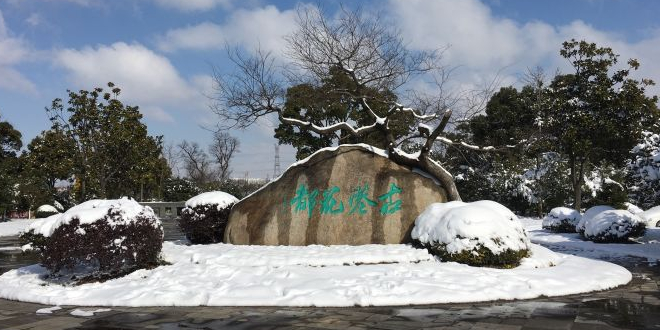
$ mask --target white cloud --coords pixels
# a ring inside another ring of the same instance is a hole
[[[23,39],[11,37],[9,29],[6,26],[1,10],[0,12],[0,88],[13,91],[29,93],[36,93],[36,86],[27,78],[16,69],[15,66],[31,58],[31,53],[27,44]]]
[[[120,41],[111,45],[102,45],[80,49],[68,49],[60,50],[55,53],[54,60],[56,64],[68,71],[70,80],[79,87],[88,89],[98,86],[104,86],[110,80],[122,89],[121,96],[123,100],[140,106],[148,118],[165,122],[172,122],[174,118],[163,109],[180,108],[184,110],[198,110],[206,108],[206,100],[197,84],[197,80],[189,81],[183,78],[167,58],[154,52],[140,44],[127,44]]]
[[[195,96],[195,92],[186,80],[181,77],[176,69],[166,57],[162,56],[139,44],[127,44],[120,41],[111,45],[100,45],[94,48],[88,47],[79,50],[73,49],[66,49],[55,52],[55,63],[69,71],[71,80],[76,84],[90,88],[97,86],[104,86],[106,82],[112,81],[122,88],[124,97],[133,101],[141,103],[180,102],[188,100]]]
[[[452,66],[460,66],[456,79],[458,84],[473,85],[492,79],[494,73],[504,70],[502,79],[507,82],[515,81],[515,75],[524,72],[526,68],[540,65],[547,68],[549,73],[553,73],[556,67],[566,71],[568,62],[559,56],[561,43],[572,38],[594,42],[601,46],[610,47],[621,56],[622,67],[629,57],[638,58],[642,64],[642,73],[635,73],[641,76],[660,79],[660,64],[656,64],[660,49],[660,30],[651,37],[636,43],[627,42],[619,34],[599,30],[579,20],[560,26],[554,26],[541,21],[519,22],[506,18],[495,16],[488,6],[478,0],[453,1],[449,0],[426,1],[422,0],[390,0],[386,8],[392,20],[398,23],[404,38],[415,49],[435,49],[450,46],[444,55],[445,62]]]
[[[295,27],[295,10],[289,10],[281,11],[273,5],[264,7],[250,10],[240,9],[232,13],[228,20],[223,25],[207,22],[196,25],[168,31],[165,35],[159,38],[158,46],[161,50],[170,52],[182,49],[208,50],[222,48],[226,44],[238,44],[250,50],[258,48],[276,53],[281,53],[285,47],[283,37],[290,33]]]
[[[175,119],[167,112],[163,109],[159,107],[153,106],[149,106],[145,107],[140,107],[140,112],[147,118],[156,121],[166,123],[174,123]]]
[[[102,3],[101,2],[100,0],[42,0],[40,1],[49,2],[58,2],[62,3],[64,2],[71,3],[82,6],[87,7],[94,5],[98,5]],[[23,2],[27,2],[27,0],[8,0],[8,2],[14,5],[19,5]]]
[[[6,67],[0,66],[0,89],[4,89],[12,91],[28,93],[35,94],[37,93],[37,89],[34,83],[33,83],[16,70],[10,67]]]
[[[226,9],[231,7],[232,0],[155,0],[156,3],[161,6],[186,12],[203,11],[207,11],[219,6]]]
[[[37,13],[32,13],[26,20],[26,21],[30,26],[34,27],[39,25],[42,23],[42,19],[40,15]]]

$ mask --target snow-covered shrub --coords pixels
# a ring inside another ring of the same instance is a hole
[[[575,231],[583,236],[585,228],[585,224],[587,220],[593,218],[593,217],[601,212],[609,210],[614,210],[614,208],[610,206],[604,205],[597,205],[599,206],[594,206],[586,210],[584,214],[581,217],[578,223],[575,228]]]
[[[551,210],[543,219],[542,228],[550,230],[554,232],[565,233],[571,233],[576,231],[576,227],[580,220],[581,216],[579,212],[573,209],[565,207],[556,207]]]
[[[649,208],[660,203],[660,135],[652,132],[644,131],[638,143],[630,152],[631,160],[627,167],[628,171],[628,180],[627,185],[630,191],[629,197],[631,202],[645,209]]]
[[[228,220],[231,208],[239,199],[227,193],[219,191],[213,191],[200,194],[192,198],[187,201],[179,219],[179,226],[190,242],[194,244],[205,244],[222,242],[226,225]]]
[[[599,213],[592,218],[586,221],[585,226],[584,237],[592,241],[601,243],[622,242],[626,242],[633,237],[639,237],[643,235],[646,227],[645,221],[638,216],[624,210],[607,210]]]
[[[137,269],[154,267],[158,264],[163,238],[163,232],[161,224],[151,208],[142,206],[132,199],[123,198],[118,200],[91,200],[78,205],[61,214],[53,215],[45,219],[38,220],[32,223],[21,237],[24,243],[31,244],[40,254],[42,264],[54,275],[63,275],[62,271],[72,271],[77,281],[101,280],[122,276]]]
[[[656,206],[638,214],[646,223],[648,228],[649,227],[660,227],[660,206]]]
[[[38,218],[46,218],[52,215],[57,214],[60,212],[53,206],[46,204],[39,206],[35,212],[35,217]]]
[[[469,203],[455,201],[444,203],[435,203],[426,208],[415,220],[415,225],[411,233],[415,245],[428,249],[430,253],[440,257],[444,261],[453,261],[468,264],[474,266],[486,266],[507,268],[517,266],[521,259],[529,255],[530,243],[521,223],[511,211],[502,205],[491,201],[480,201]]]

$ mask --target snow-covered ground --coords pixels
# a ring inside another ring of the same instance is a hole
[[[11,236],[15,236],[26,229],[31,223],[35,221],[34,219],[23,219],[21,220],[11,220],[7,222],[0,222],[0,237]]]
[[[463,264],[439,262],[425,252],[405,245],[325,246],[294,247],[236,246],[223,244],[187,246],[166,242],[163,248],[164,259],[173,264],[150,270],[140,270],[119,279],[76,286],[64,286],[44,281],[45,269],[38,264],[10,271],[0,276],[0,297],[9,299],[55,305],[102,306],[192,306],[202,305],[225,306],[349,306],[426,304],[456,302],[470,302],[503,299],[524,299],[542,296],[553,296],[608,289],[629,282],[632,276],[625,268],[602,261],[555,253],[538,245],[532,245],[532,257],[525,259],[520,267],[510,270],[472,267]]]
[[[649,263],[657,263],[660,259],[660,227],[651,228],[647,228],[645,236],[636,241],[646,244],[601,244],[581,239],[579,234],[575,233],[554,233],[541,229],[542,220],[530,218],[520,218],[528,233],[530,240],[534,243],[543,245],[557,252],[567,253],[589,258],[604,259],[608,259],[623,258],[629,256],[633,256],[642,258],[646,258]]]
[[[396,305],[471,302],[504,299],[524,299],[580,293],[611,288],[628,283],[633,276],[624,268],[598,259],[613,259],[633,256],[646,258],[650,263],[660,260],[660,228],[649,228],[639,244],[599,244],[581,240],[578,234],[552,233],[541,228],[540,219],[521,218],[532,243],[532,256],[523,260],[521,266],[511,269],[478,268],[451,262],[439,262],[425,251],[405,245],[327,246],[241,246],[224,244],[187,246],[169,242],[163,244],[163,258],[171,264],[150,270],[140,270],[119,279],[76,286],[64,286],[44,279],[47,272],[42,266],[34,265],[10,271],[0,276],[0,297],[4,298],[53,305],[104,306],[249,306],[343,306]],[[25,228],[28,222],[24,221],[14,234]]]

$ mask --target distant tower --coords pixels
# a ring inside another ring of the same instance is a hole
[[[279,144],[275,144],[275,152],[274,167],[273,178],[274,178],[278,177],[281,173],[280,161],[279,148]]]

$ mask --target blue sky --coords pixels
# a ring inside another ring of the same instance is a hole
[[[202,127],[212,127],[219,119],[208,109],[209,101],[204,95],[211,93],[211,64],[223,71],[232,70],[224,54],[224,46],[227,42],[252,51],[258,44],[285,60],[283,37],[295,28],[295,8],[298,1],[227,0],[0,0],[0,115],[23,133],[25,144],[49,125],[44,108],[56,97],[65,97],[67,89],[89,89],[113,81],[123,89],[122,98],[125,103],[140,106],[151,134],[165,135],[167,143],[177,143],[184,139],[207,145],[212,135]],[[455,88],[470,88],[490,81],[497,75],[502,85],[519,84],[519,77],[526,68],[541,65],[549,72],[567,69],[565,61],[557,55],[561,42],[571,38],[584,39],[611,47],[624,58],[635,57],[643,64],[638,75],[660,81],[660,1],[622,0],[557,0],[553,1],[497,0],[427,1],[419,0],[359,1],[365,10],[380,10],[400,31],[412,49],[432,49],[449,46],[443,57],[447,66],[457,67],[451,81]],[[265,177],[272,174],[274,152],[273,123],[264,122],[248,130],[231,132],[241,140],[241,146],[233,167],[236,176]],[[283,146],[281,153],[283,167],[294,161],[294,150]],[[339,1],[323,1],[324,8],[331,13],[337,10]],[[359,2],[345,2],[350,7]],[[658,94],[658,87],[650,91]]]

